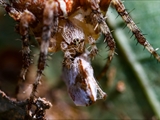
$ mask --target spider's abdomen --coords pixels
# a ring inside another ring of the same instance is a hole
[[[9,1],[13,4],[11,5],[18,10],[23,12],[23,11],[27,9],[28,10],[34,14],[35,16],[39,18],[39,15],[43,15],[43,12],[47,4],[45,3],[51,4],[53,5],[53,9],[54,15],[59,16],[65,17],[72,12],[75,11],[80,4],[78,0],[20,0],[18,1],[12,0]]]
[[[90,8],[92,5],[90,4],[90,0],[17,0],[19,1],[14,0],[10,0],[10,3],[12,3],[12,6],[18,10],[21,11],[27,10],[26,9],[33,13],[36,17],[40,18],[40,15],[42,15],[45,8],[47,1],[49,4],[53,4],[54,7],[53,8],[54,14],[59,16],[66,17],[71,14],[77,9],[80,7],[86,8]],[[93,6],[97,5],[99,6],[101,10],[105,11],[107,10],[109,5],[111,1],[112,0],[95,0],[92,2]]]

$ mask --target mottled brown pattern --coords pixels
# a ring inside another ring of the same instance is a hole
[[[38,65],[37,75],[34,82],[33,87],[32,93],[30,96],[31,103],[35,99],[36,89],[40,82],[43,71],[45,69],[48,51],[52,52],[56,52],[61,49],[64,53],[63,67],[64,65],[69,71],[75,58],[83,54],[87,48],[85,46],[89,44],[90,50],[87,57],[92,58],[98,53],[98,49],[96,46],[96,39],[100,32],[101,32],[104,37],[104,41],[107,45],[109,49],[109,53],[107,59],[106,65],[102,73],[102,75],[106,72],[113,57],[115,53],[116,44],[108,26],[105,20],[104,11],[107,12],[108,6],[112,3],[118,13],[122,18],[132,32],[135,36],[138,42],[142,45],[160,62],[160,57],[155,50],[144,37],[140,30],[133,21],[126,10],[121,0],[9,0],[8,4],[4,0],[0,0],[0,5],[4,7],[6,11],[17,23],[16,28],[17,32],[21,35],[22,45],[23,67],[21,72],[21,76],[24,80],[28,69],[28,68],[32,62],[31,58],[30,41],[29,33],[33,33],[40,46],[40,52],[39,56]],[[85,69],[82,73],[85,78]],[[71,33],[67,33],[68,30]]]

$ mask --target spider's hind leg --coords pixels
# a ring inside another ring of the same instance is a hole
[[[122,2],[120,1],[122,0],[112,0],[112,3],[114,6],[119,15],[120,15],[127,25],[128,27],[132,32],[135,36],[136,40],[137,38],[138,43],[139,43],[145,47],[160,63],[160,57],[156,51],[149,43],[143,35],[140,30],[134,22],[129,15],[129,14],[126,10]]]

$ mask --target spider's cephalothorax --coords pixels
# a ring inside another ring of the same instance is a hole
[[[24,79],[29,66],[32,63],[31,58],[29,44],[29,34],[32,32],[34,35],[40,46],[40,54],[38,62],[38,66],[37,75],[35,82],[33,85],[33,90],[31,96],[32,100],[36,90],[41,78],[42,73],[46,65],[46,62],[48,51],[55,52],[61,49],[64,53],[63,70],[65,77],[69,73],[67,80],[65,80],[69,88],[70,95],[77,105],[90,105],[94,100],[95,102],[99,95],[101,96],[98,98],[104,98],[105,94],[103,93],[95,82],[93,75],[92,69],[88,59],[92,58],[97,54],[98,50],[95,43],[96,38],[97,39],[100,32],[104,35],[104,41],[109,48],[108,59],[104,70],[106,70],[112,59],[114,55],[116,46],[108,26],[105,21],[104,13],[106,12],[111,2],[118,13],[122,18],[132,32],[135,36],[138,42],[142,45],[160,62],[160,56],[157,54],[155,49],[148,43],[139,29],[133,21],[126,10],[121,0],[8,0],[11,2],[7,3],[2,0],[0,0],[0,4],[4,7],[8,14],[18,23],[16,31],[21,35],[22,42],[22,46],[23,66],[21,73],[21,77]],[[86,43],[88,43],[90,47],[89,52],[85,47]],[[76,76],[72,77],[72,74],[76,71]],[[77,94],[74,90],[80,91]],[[77,99],[81,96],[84,96],[80,99]],[[91,69],[87,69],[86,66],[90,68]],[[69,84],[73,82],[76,84]]]

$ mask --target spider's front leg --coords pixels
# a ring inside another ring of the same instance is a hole
[[[109,65],[110,65],[111,61],[112,60],[115,53],[115,49],[116,47],[115,43],[114,38],[113,38],[109,28],[105,21],[105,19],[100,11],[98,4],[93,4],[92,2],[91,7],[92,9],[91,18],[93,25],[96,25],[95,30],[97,26],[98,28],[99,26],[100,30],[104,36],[105,38],[104,37],[104,42],[106,42],[108,47],[109,47],[109,51],[106,64],[101,73],[98,77],[97,79],[100,79],[103,75],[104,77],[104,75],[108,69]]]
[[[43,23],[42,34],[41,39],[40,52],[38,63],[38,67],[36,79],[34,83],[33,82],[33,87],[32,92],[30,97],[31,101],[32,101],[35,96],[36,91],[41,79],[42,73],[46,65],[47,56],[48,54],[49,42],[52,36],[53,37],[56,33],[58,28],[51,28],[54,27],[58,27],[58,21],[59,21],[55,14],[54,15],[54,11],[53,9],[55,5],[54,6],[54,2],[48,2],[50,1],[46,2],[45,8],[43,14]]]
[[[160,57],[156,51],[149,43],[143,35],[140,30],[134,22],[129,15],[129,14],[126,10],[122,2],[120,1],[122,0],[112,0],[112,4],[114,5],[116,10],[118,13],[122,18],[124,20],[128,27],[132,32],[135,36],[136,40],[137,38],[138,43],[139,43],[145,47],[160,63]]]

